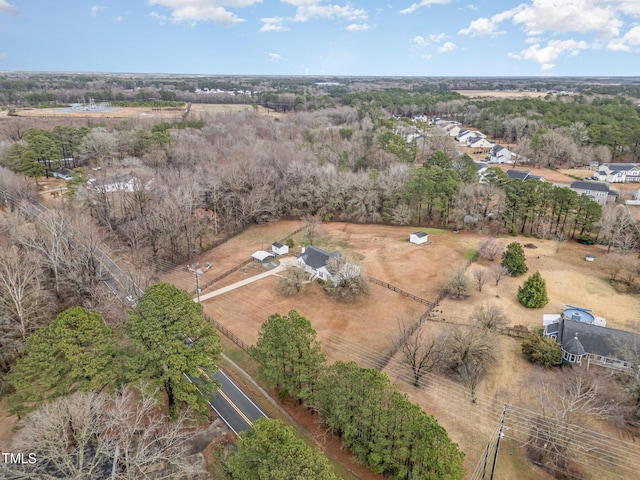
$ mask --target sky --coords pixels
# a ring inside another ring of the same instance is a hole
[[[229,0],[0,0],[0,71],[117,72],[228,75],[396,76],[640,76],[640,0]]]

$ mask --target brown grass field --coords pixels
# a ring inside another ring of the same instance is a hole
[[[71,117],[80,118],[131,118],[136,117],[170,119],[179,119],[184,112],[186,105],[185,103],[185,108],[177,107],[163,108],[156,110],[146,107],[121,107],[111,111],[74,111],[70,112],[62,108],[16,108],[16,115],[20,117],[40,117],[44,118],[55,117],[60,117],[67,118]],[[192,104],[191,111],[191,116],[196,117],[206,114],[211,114],[226,113],[244,111],[255,111],[251,105],[241,104]],[[274,113],[263,107],[258,107],[259,113],[274,115]]]
[[[316,330],[329,360],[354,360],[364,367],[376,367],[390,349],[398,331],[397,320],[412,323],[427,310],[425,306],[382,287],[371,285],[371,295],[355,304],[341,304],[327,297],[318,284],[310,284],[296,297],[284,297],[277,292],[277,279],[275,275],[203,302],[205,311],[249,344],[255,343],[261,324],[273,313],[285,313],[293,308],[309,319]],[[487,284],[481,293],[476,290],[463,300],[443,299],[435,315],[421,327],[427,336],[445,333],[454,323],[468,323],[474,304],[490,300],[503,307],[509,316],[511,325],[526,325],[530,330],[541,326],[542,313],[559,313],[566,303],[594,309],[596,314],[607,318],[609,327],[640,331],[637,315],[640,305],[639,297],[617,293],[608,282],[602,267],[603,247],[570,243],[559,246],[555,241],[506,237],[503,242],[534,243],[538,248],[525,250],[530,273],[538,270],[546,280],[550,301],[544,309],[527,309],[518,304],[516,297],[517,289],[528,276],[504,279],[498,287]],[[369,276],[390,283],[418,296],[431,300],[436,298],[452,267],[464,264],[483,237],[476,234],[431,230],[428,245],[419,246],[408,243],[408,235],[416,228],[338,223],[322,224],[318,246],[330,250],[339,249],[345,256],[361,263]],[[466,454],[466,469],[471,473],[482,455],[487,442],[497,423],[504,402],[533,408],[522,380],[534,370],[520,355],[520,340],[501,335],[497,339],[498,362],[480,384],[478,395],[481,400],[472,406],[467,389],[454,382],[435,376],[426,377],[426,387],[416,389],[407,382],[408,369],[397,355],[384,370],[415,402],[437,418]],[[291,221],[254,226],[228,242],[202,255],[201,263],[210,261],[215,265],[201,277],[201,284],[246,259],[257,249],[269,249],[271,242],[284,238],[302,223]],[[507,440],[504,455],[500,457],[499,479],[528,479],[547,478],[545,474],[527,461],[522,450]],[[262,265],[250,264],[203,292],[211,291],[263,271]],[[184,270],[167,273],[163,278],[191,290],[195,287],[195,277]],[[597,254],[593,263],[583,261],[586,252]],[[480,260],[469,269],[490,265],[488,261]],[[304,240],[302,233],[294,238],[298,245]]]

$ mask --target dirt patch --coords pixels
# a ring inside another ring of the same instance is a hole
[[[525,164],[521,165],[517,165],[515,169],[523,171],[529,170],[534,175],[542,176],[546,181],[551,183],[564,185],[568,186],[579,178],[573,178],[578,176],[581,180],[586,177],[593,175],[593,171],[586,169],[573,169],[555,170],[547,168],[537,168]],[[514,169],[513,165],[502,164],[492,165],[489,166],[501,168],[500,169],[505,172],[510,169]]]

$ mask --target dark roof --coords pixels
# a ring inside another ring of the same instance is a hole
[[[610,170],[628,170],[634,167],[636,167],[640,165],[640,164],[636,163],[605,163],[601,165],[603,166],[607,166]]]
[[[558,340],[568,352],[571,346],[573,338],[578,335],[580,343],[587,353],[625,360],[624,355],[620,350],[623,345],[635,342],[640,346],[640,334],[618,330],[572,320],[562,319],[560,324]],[[568,339],[565,343],[564,339]]]
[[[586,354],[585,348],[580,341],[577,334],[575,336],[563,344],[562,348],[567,352],[574,355],[582,356]]]
[[[492,147],[491,152],[495,154],[498,153],[503,150],[506,150],[506,148],[500,145],[494,145],[496,146]]]
[[[508,169],[506,173],[510,179],[519,179],[524,180],[531,176],[531,172],[529,170],[521,171],[523,170]]]
[[[419,231],[417,232],[415,232],[412,234],[420,238],[426,237],[429,235],[425,232]]]
[[[272,246],[277,248],[281,248],[285,245],[283,243],[279,242],[277,242],[277,241],[273,243]]]
[[[574,181],[570,186],[571,189],[591,190],[598,191],[609,192],[609,186],[604,183],[593,182],[579,181]]]
[[[308,246],[305,251],[300,257],[304,262],[307,265],[313,268],[317,269],[325,266],[327,262],[330,257],[341,257],[341,253],[337,251],[330,253],[320,249],[313,246]]]

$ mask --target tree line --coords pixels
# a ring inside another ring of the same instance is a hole
[[[393,386],[386,375],[372,369],[362,369],[353,362],[329,365],[309,321],[292,310],[286,315],[274,314],[262,325],[257,343],[251,350],[252,356],[260,363],[259,375],[269,386],[277,389],[282,400],[290,397],[318,414],[329,431],[341,438],[343,445],[349,449],[356,459],[375,472],[395,479],[422,478],[428,479],[445,478],[462,478],[464,474],[462,464],[463,454],[435,419],[424,412]]]

